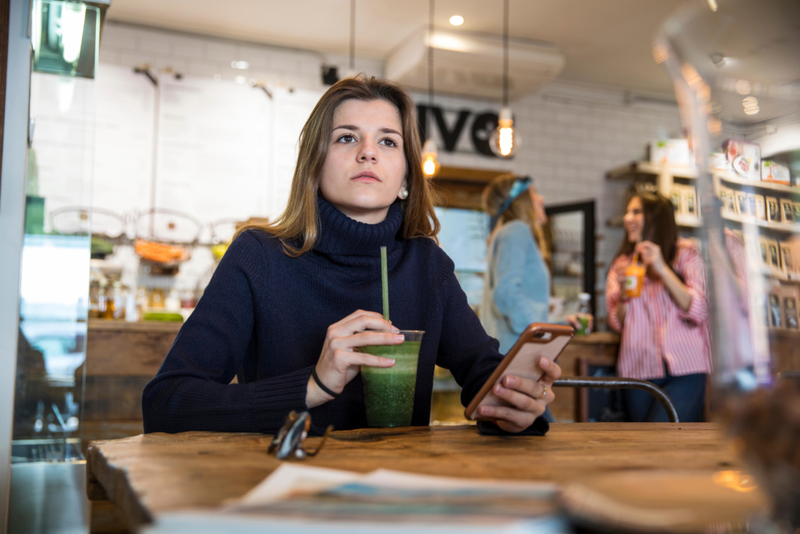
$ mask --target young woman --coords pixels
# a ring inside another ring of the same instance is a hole
[[[509,350],[527,325],[534,322],[548,322],[550,287],[550,275],[547,263],[549,256],[542,229],[547,220],[543,197],[536,192],[531,178],[510,174],[497,177],[483,190],[483,206],[486,213],[490,215],[492,231],[490,235],[487,256],[488,263],[480,316],[487,333],[500,341],[500,350],[503,354]],[[569,316],[566,320],[576,328],[580,326],[576,316]]]
[[[712,368],[710,345],[709,317],[704,263],[692,241],[678,238],[672,203],[661,195],[639,193],[629,201],[624,219],[626,236],[608,274],[606,290],[606,302],[610,326],[622,334],[617,370],[619,376],[649,380],[664,389],[674,403],[682,422],[702,421],[706,379]],[[668,421],[665,410],[647,392],[626,389],[626,398],[631,419],[635,421]],[[625,300],[624,295],[624,275],[635,254],[647,269],[640,297]]]
[[[356,351],[359,346],[402,343],[397,328],[423,330],[412,425],[428,425],[435,364],[450,369],[462,388],[462,403],[469,403],[501,359],[496,342],[485,333],[454,276],[454,264],[434,242],[439,226],[433,210],[429,187],[421,171],[420,144],[413,101],[400,87],[388,81],[361,77],[344,79],[330,88],[314,108],[301,135],[298,159],[286,212],[274,224],[244,228],[227,250],[195,311],[183,326],[158,373],[142,394],[145,432],[198,430],[275,433],[290,410],[310,410],[316,433],[331,423],[338,430],[366,427],[360,366],[392,366],[393,361]],[[482,431],[541,434],[549,428],[541,413],[554,398],[550,385],[561,373],[556,363],[544,362],[545,375],[539,382],[508,376],[494,392],[509,403],[507,407],[486,407],[480,414],[496,422],[481,425]],[[392,323],[382,319],[380,246],[388,248],[389,287]]]

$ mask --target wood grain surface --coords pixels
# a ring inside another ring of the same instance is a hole
[[[479,435],[475,426],[366,429],[333,433],[319,456],[303,461],[309,465],[365,472],[382,468],[435,475],[516,480],[570,482],[585,480],[604,474],[627,473],[637,470],[698,471],[711,472],[723,469],[736,469],[739,462],[725,443],[719,427],[710,423],[679,424],[661,423],[554,424],[546,437],[496,437]],[[217,507],[227,499],[240,497],[268,476],[281,462],[265,453],[272,436],[256,434],[237,434],[191,432],[172,435],[159,433],[92,443],[87,454],[87,491],[91,500],[110,499],[120,508],[130,526],[149,522],[160,513],[190,507]],[[318,438],[309,438],[309,447],[315,447]]]

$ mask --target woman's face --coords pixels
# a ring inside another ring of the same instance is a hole
[[[633,243],[637,243],[642,240],[642,234],[644,226],[644,217],[643,206],[640,197],[633,197],[629,203],[623,220],[625,229],[627,233],[628,241]]]
[[[547,216],[545,212],[544,203],[544,199],[541,195],[540,196],[532,185],[529,189],[531,196],[532,202],[534,207],[535,215],[535,220],[536,224],[541,225],[545,224],[547,221]]]
[[[321,172],[319,188],[324,198],[349,217],[364,223],[375,224],[383,221],[388,213],[388,208],[406,187],[406,164],[402,124],[398,108],[386,100],[365,101],[350,99],[339,104],[334,113],[332,130],[329,137],[328,152]]]

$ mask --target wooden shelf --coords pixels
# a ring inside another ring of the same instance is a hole
[[[606,178],[613,180],[631,180],[642,181],[651,179],[651,177],[666,173],[678,178],[693,179],[697,179],[697,171],[686,167],[666,167],[662,165],[644,161],[636,161],[607,171]]]
[[[606,178],[613,180],[649,181],[662,174],[668,174],[675,178],[692,180],[697,178],[698,174],[696,170],[685,167],[671,167],[644,161],[637,161],[612,169],[606,173]],[[721,180],[728,183],[752,187],[760,189],[800,195],[800,188],[781,184],[755,180],[749,180],[741,178],[727,171],[713,169],[709,171]]]
[[[776,183],[743,179],[729,173],[715,170],[714,175],[719,177],[719,179],[728,183],[752,187],[754,188],[773,191],[800,195],[800,188]]]
[[[782,232],[786,232],[791,233],[800,232],[800,224],[796,223],[785,223],[771,222],[751,217],[743,217],[739,215],[727,213],[725,213],[721,216],[726,220],[743,224],[753,224],[760,227]]]

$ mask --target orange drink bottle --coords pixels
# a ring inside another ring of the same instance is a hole
[[[638,263],[638,252],[635,252],[632,259],[631,263],[626,270],[625,275],[624,290],[625,298],[635,298],[640,296],[646,270],[645,266]]]

